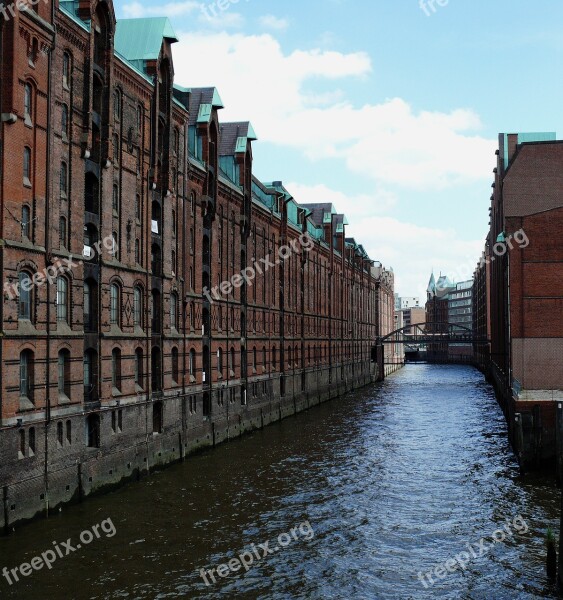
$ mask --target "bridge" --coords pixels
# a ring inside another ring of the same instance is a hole
[[[411,348],[420,348],[424,347],[443,348],[448,346],[461,344],[468,345],[489,343],[489,339],[485,336],[476,335],[473,330],[461,325],[445,322],[426,322],[404,326],[382,337],[377,338],[376,343],[372,348],[372,360],[378,364],[378,381],[383,381],[385,377],[385,345],[405,345]]]

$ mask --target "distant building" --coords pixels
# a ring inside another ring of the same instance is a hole
[[[473,324],[473,279],[468,281],[457,283],[455,288],[448,296],[448,321],[453,324],[459,325],[472,330]]]

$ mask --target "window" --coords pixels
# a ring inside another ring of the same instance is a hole
[[[113,157],[115,165],[119,164],[119,136],[116,134],[114,134],[112,139],[113,153]]]
[[[141,264],[141,257],[140,244],[140,240],[136,238],[135,243],[135,261],[137,264]]]
[[[234,375],[235,369],[235,351],[234,347],[231,347],[230,352],[230,365],[229,365],[231,373]]]
[[[114,115],[115,119],[119,120],[121,117],[121,95],[120,93],[117,89],[114,93],[113,98],[113,103]]]
[[[72,444],[72,425],[70,420],[66,420],[66,439],[68,444]]]
[[[68,280],[62,276],[58,276],[57,279],[56,311],[57,321],[59,323],[63,322],[68,323]]]
[[[31,186],[31,150],[28,146],[24,147],[23,162],[23,183],[28,186]]]
[[[114,283],[110,287],[110,323],[114,324],[119,326],[120,320],[120,289],[118,285]]]
[[[141,202],[141,198],[140,194],[136,194],[135,201],[135,215],[137,220],[141,222],[142,213]]]
[[[119,189],[117,185],[113,185],[112,204],[112,209],[114,213],[118,213],[119,209]]]
[[[63,140],[67,141],[68,137],[68,108],[66,104],[63,104],[61,108],[61,133]]]
[[[119,260],[119,253],[118,236],[116,232],[112,232],[112,246],[111,253],[113,257],[115,260]]]
[[[67,234],[66,219],[64,216],[61,216],[59,220],[59,244],[60,248],[62,248],[66,247]]]
[[[170,296],[170,320],[171,328],[176,329],[178,328],[177,317],[178,298],[177,294],[173,292]]]
[[[33,401],[34,367],[34,353],[30,350],[25,350],[20,353],[20,397]]]
[[[59,448],[63,446],[64,438],[64,431],[63,422],[61,421],[57,423],[57,440],[58,446]]]
[[[97,400],[97,371],[98,367],[97,360],[97,354],[94,350],[90,349],[84,353],[83,365],[84,373],[83,371],[84,383],[84,398],[85,402],[92,402]]]
[[[18,318],[24,320],[31,320],[32,289],[32,277],[28,272],[22,271],[19,275],[19,303]]]
[[[68,171],[66,162],[62,161],[60,169],[60,195],[63,199],[67,197],[68,181]]]
[[[142,328],[142,321],[143,301],[143,297],[142,290],[138,285],[134,289],[134,326]]]
[[[58,354],[58,390],[59,396],[65,396],[69,399],[71,394],[70,383],[70,353],[67,349],[63,349]],[[60,437],[62,446],[62,421],[61,424],[61,430]]]
[[[38,42],[37,38],[33,38],[28,50],[28,63],[31,67],[35,67],[36,62],[38,53]],[[26,5],[32,10],[36,12],[36,6],[30,3]]]
[[[21,222],[22,236],[28,239],[31,239],[31,211],[29,206],[25,205],[22,208],[22,217]]]
[[[33,112],[32,114],[33,107],[32,100],[32,93],[33,95],[32,86],[27,82],[24,87],[24,117],[26,124],[31,124]]]
[[[142,127],[143,117],[143,110],[142,106],[139,105],[137,108],[137,127],[140,131]]]
[[[134,373],[136,387],[137,386],[142,389],[143,387],[143,350],[139,347],[135,352],[135,356]]]
[[[70,56],[66,51],[63,55],[63,61],[62,76],[63,86],[68,89],[70,82]]]
[[[155,402],[153,405],[153,433],[158,434],[162,433],[163,429],[163,402]]]
[[[100,416],[97,414],[91,414],[87,417],[86,424],[87,447],[100,448]]]
[[[195,209],[196,199],[195,194],[193,191],[190,197],[190,207],[191,215],[194,216],[195,216]]]
[[[171,258],[172,268],[173,274],[176,274],[177,270],[177,265],[176,252],[173,250],[171,254]]]
[[[121,350],[117,348],[112,350],[112,385],[115,390],[121,391]]]
[[[217,369],[220,375],[221,373],[222,375],[223,367],[223,353],[221,348],[220,347],[217,351]]]
[[[29,429],[29,456],[34,456],[36,451],[36,441],[35,428],[33,427]]]
[[[189,375],[193,378],[195,379],[196,375],[196,354],[194,349],[191,349],[189,355]]]
[[[272,349],[272,369],[275,370],[276,370],[277,366],[277,353],[275,345]]]
[[[175,383],[179,383],[179,354],[178,350],[175,346],[172,350],[172,378]]]

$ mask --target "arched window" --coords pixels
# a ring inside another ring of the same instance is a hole
[[[151,294],[152,298],[152,312],[151,327],[153,333],[161,333],[161,298],[160,293],[158,289],[153,289]]]
[[[221,373],[222,375],[223,367],[223,352],[221,348],[220,347],[217,351],[217,369],[220,375]]]
[[[189,370],[189,375],[194,378],[196,377],[197,364],[196,363],[196,354],[194,349],[191,349],[189,353],[189,362],[188,366]]]
[[[253,347],[253,361],[252,366],[254,370],[256,370],[258,366],[257,363],[257,351],[256,347]]]
[[[96,351],[92,349],[87,349],[84,355],[83,364],[84,373],[83,371],[84,385],[84,402],[92,402],[97,401],[98,396],[97,391],[97,376],[98,364]]]
[[[97,283],[92,279],[87,279],[84,283],[84,296],[83,301],[84,323],[85,331],[91,332],[97,330]]]
[[[177,294],[174,291],[170,296],[170,324],[171,328],[176,329],[178,328],[177,316],[178,298]]]
[[[61,134],[64,140],[68,140],[68,107],[66,104],[62,104],[61,111]]]
[[[151,352],[151,361],[152,391],[162,391],[162,371],[161,352],[159,346],[154,346]]]
[[[276,370],[277,366],[277,351],[275,345],[272,349],[272,369],[275,370]]]
[[[31,149],[27,146],[24,147],[23,160],[23,181],[25,185],[30,186],[31,184],[31,174],[32,166]]]
[[[70,374],[70,352],[66,349],[61,349],[58,354],[58,390],[59,396],[65,396],[69,399],[71,395]]]
[[[119,326],[120,322],[120,288],[118,284],[114,283],[110,287],[110,323],[114,324]]]
[[[21,224],[22,236],[28,239],[31,239],[31,211],[29,205],[24,205],[22,208],[22,215]]]
[[[60,195],[63,199],[67,197],[68,185],[68,170],[66,162],[62,161],[60,168]]]
[[[26,83],[24,87],[24,117],[27,122],[31,123],[33,116],[33,92],[31,84]]]
[[[235,357],[235,351],[234,347],[231,347],[230,352],[230,370],[234,375],[236,366]]]
[[[179,383],[179,355],[178,348],[174,347],[172,349],[172,378],[175,383]]]
[[[19,272],[19,291],[18,318],[22,320],[31,320],[32,308],[32,276],[26,271]]]
[[[140,240],[136,238],[135,243],[135,261],[138,265],[142,264],[141,257],[140,244]]]
[[[112,385],[117,391],[121,391],[121,350],[118,348],[114,348],[112,351]]]
[[[70,85],[70,77],[71,59],[69,53],[65,52],[63,55],[62,76],[63,87],[68,88]]]
[[[143,324],[142,322],[143,306],[143,296],[142,289],[137,285],[134,289],[134,326],[142,328]]]
[[[121,94],[119,90],[115,90],[113,97],[113,105],[114,115],[115,119],[119,120],[121,117]]]
[[[137,348],[135,352],[135,358],[134,371],[135,383],[139,388],[143,389],[143,364],[144,366],[143,357],[143,351],[141,348]]]
[[[59,244],[60,248],[65,248],[67,244],[67,227],[66,218],[62,215],[59,220]]]
[[[57,276],[56,313],[57,322],[62,323],[68,323],[69,294],[68,281],[65,276]]]
[[[118,187],[115,183],[113,186],[112,201],[112,210],[116,213],[120,212],[119,211],[119,189]]]
[[[263,347],[262,354],[262,364],[264,371],[266,370],[267,362],[267,352],[266,347]]]
[[[196,198],[195,192],[192,192],[190,198],[190,211],[192,216],[195,216]]]
[[[119,249],[118,236],[117,232],[114,231],[112,234],[112,247],[111,251],[112,255],[115,260],[119,260]]]
[[[30,350],[25,350],[20,353],[20,397],[33,401],[34,381],[34,353]]]

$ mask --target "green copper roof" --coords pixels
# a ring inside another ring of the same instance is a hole
[[[213,107],[212,104],[201,104],[199,108],[197,123],[207,123],[210,121]]]
[[[547,142],[556,141],[557,136],[555,132],[530,132],[526,133],[517,133],[518,138],[517,142],[518,144],[534,142]],[[508,167],[509,162],[508,157],[509,152],[508,147],[508,134],[504,134],[504,146],[505,150],[504,155],[505,167]]]
[[[115,49],[129,61],[152,60],[158,59],[161,49],[163,39],[167,39],[172,43],[179,41],[168,18],[163,17],[161,18],[121,19],[117,21],[115,37]]]

